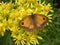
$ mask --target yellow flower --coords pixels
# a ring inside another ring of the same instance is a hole
[[[16,25],[12,24],[13,25],[9,25],[10,30],[13,32],[18,31],[16,29]]]
[[[20,35],[18,35],[17,38],[18,41],[21,41],[22,40],[22,36]]]
[[[8,15],[7,12],[4,12],[4,16],[7,16]]]
[[[3,24],[5,27],[9,25],[8,24],[7,21],[4,21]]]
[[[15,33],[18,31],[16,29],[11,31],[13,31],[13,33]]]
[[[11,12],[9,17],[11,18],[9,19],[14,19],[18,17],[20,13],[19,12],[17,9],[15,10],[14,10]]]
[[[16,38],[16,34],[12,32],[11,37]]]
[[[14,16],[19,16],[19,11],[17,10],[14,11]]]
[[[43,38],[41,36],[37,36],[38,39],[42,40]]]
[[[0,20],[4,19],[2,18],[4,17],[0,16]]]
[[[9,10],[5,9],[3,12],[3,15],[6,16],[9,14]]]
[[[28,0],[28,2],[34,2],[36,0]]]
[[[0,35],[3,36],[4,36],[5,31],[1,25],[0,27]]]
[[[2,12],[5,8],[6,10],[6,3],[2,2],[0,5],[0,12]]]
[[[1,26],[0,28],[0,32],[2,32],[3,31]]]
[[[49,2],[49,4],[44,6],[44,10],[46,11],[50,11],[52,8],[50,4]]]
[[[22,3],[24,3],[28,0],[23,0],[25,1],[22,0],[18,0]]]
[[[37,38],[37,35],[33,34],[32,37],[33,38]]]
[[[0,33],[1,35],[4,35],[5,32],[6,30],[6,29],[9,29],[11,31],[11,37],[15,38],[12,40],[17,41],[14,43],[18,45],[19,44],[19,45],[22,44],[22,45],[27,44],[27,45],[30,45],[31,43],[34,44],[34,45],[39,44],[38,40],[37,40],[37,38],[42,40],[43,38],[41,36],[39,36],[33,32],[28,32],[28,31],[26,31],[18,27],[19,24],[18,23],[19,23],[20,19],[22,19],[24,16],[31,14],[31,13],[42,14],[42,13],[45,14],[46,16],[49,17],[49,19],[53,19],[51,18],[52,15],[50,15],[49,16],[47,15],[48,14],[48,11],[51,11],[52,9],[50,4],[45,5],[45,4],[39,3],[39,4],[36,1],[38,1],[38,0],[25,0],[23,1],[23,0],[15,0],[15,3],[12,3],[12,2],[6,4],[6,3],[1,3],[1,5],[0,5],[0,12],[1,14],[0,14],[0,20],[1,20],[1,23],[0,23]],[[15,5],[17,8],[14,8]],[[45,30],[42,31],[45,32]],[[25,42],[25,41],[27,41]],[[27,42],[27,43],[26,42]]]
[[[36,4],[36,6],[35,6],[37,9],[37,11],[41,11],[43,7],[42,8],[42,4]]]
[[[1,7],[3,11],[6,7],[6,4],[2,2]]]
[[[11,12],[10,15],[10,19],[14,19],[15,18],[14,13],[15,12]]]
[[[23,11],[22,14],[23,16],[27,16],[28,12],[27,10],[25,11]]]
[[[32,40],[31,39],[30,35],[29,37],[28,35],[26,39],[28,40],[26,41],[28,41]]]
[[[37,39],[37,38],[40,39],[44,39],[42,37],[35,34],[34,34],[30,37]]]
[[[7,4],[6,9],[11,10],[12,9],[13,3],[11,2]]]

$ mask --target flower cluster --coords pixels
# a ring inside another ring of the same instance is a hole
[[[37,14],[35,13],[42,14],[46,15],[49,19],[50,23],[51,22],[50,18],[51,19],[53,18],[50,16],[54,15],[52,14],[53,11],[50,3],[46,4],[45,5],[45,1],[43,2],[40,1],[42,0],[23,0],[25,1],[21,0],[15,0],[15,1],[13,4],[12,2],[6,3],[8,2],[4,3],[5,2],[0,3],[0,35],[3,36],[5,35],[3,34],[7,31],[5,30],[10,30],[12,32],[11,37],[15,38],[13,40],[16,42],[14,43],[18,45],[23,44],[21,45],[27,44],[25,45],[36,44],[34,45],[39,44],[38,40],[39,39],[44,39],[42,37],[37,35],[37,34],[34,33],[36,32],[29,32],[19,28],[18,25],[20,20],[23,20],[21,19],[27,15],[32,14],[30,13]],[[51,13],[49,13],[50,11]],[[38,38],[38,39],[37,39],[37,38]]]

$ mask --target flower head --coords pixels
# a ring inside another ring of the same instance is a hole
[[[9,29],[11,32],[11,37],[13,37],[13,39],[15,42],[15,44],[20,45],[20,44],[24,45],[28,45],[32,44],[36,45],[39,44],[38,39],[43,40],[43,38],[35,33],[36,32],[29,32],[19,27],[19,23],[21,19],[22,21],[22,18],[32,13],[34,14],[39,13],[37,14],[42,14],[48,17],[50,22],[51,22],[52,17],[50,16],[54,15],[52,13],[53,11],[50,3],[49,2],[46,6],[45,2],[40,3],[36,2],[40,0],[23,0],[25,1],[21,0],[15,0],[15,3],[9,2],[10,3],[6,3],[2,2],[0,6],[0,35],[4,36],[4,33],[7,32],[5,31]],[[51,12],[51,14],[48,13]],[[45,32],[45,31],[46,30],[42,31]],[[32,27],[33,27],[33,26],[32,25]],[[37,31],[38,31],[38,30],[37,29]]]

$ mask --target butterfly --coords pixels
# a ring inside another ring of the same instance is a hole
[[[27,30],[28,31],[34,31],[34,30],[43,28],[44,26],[48,21],[48,17],[44,16],[46,15],[38,14],[31,14],[33,15],[29,15],[23,18],[19,23],[19,27],[20,27]]]

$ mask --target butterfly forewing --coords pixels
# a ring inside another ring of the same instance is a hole
[[[22,19],[19,23],[19,26],[29,31],[33,31],[35,27],[32,19],[31,16],[26,16],[26,17]]]

